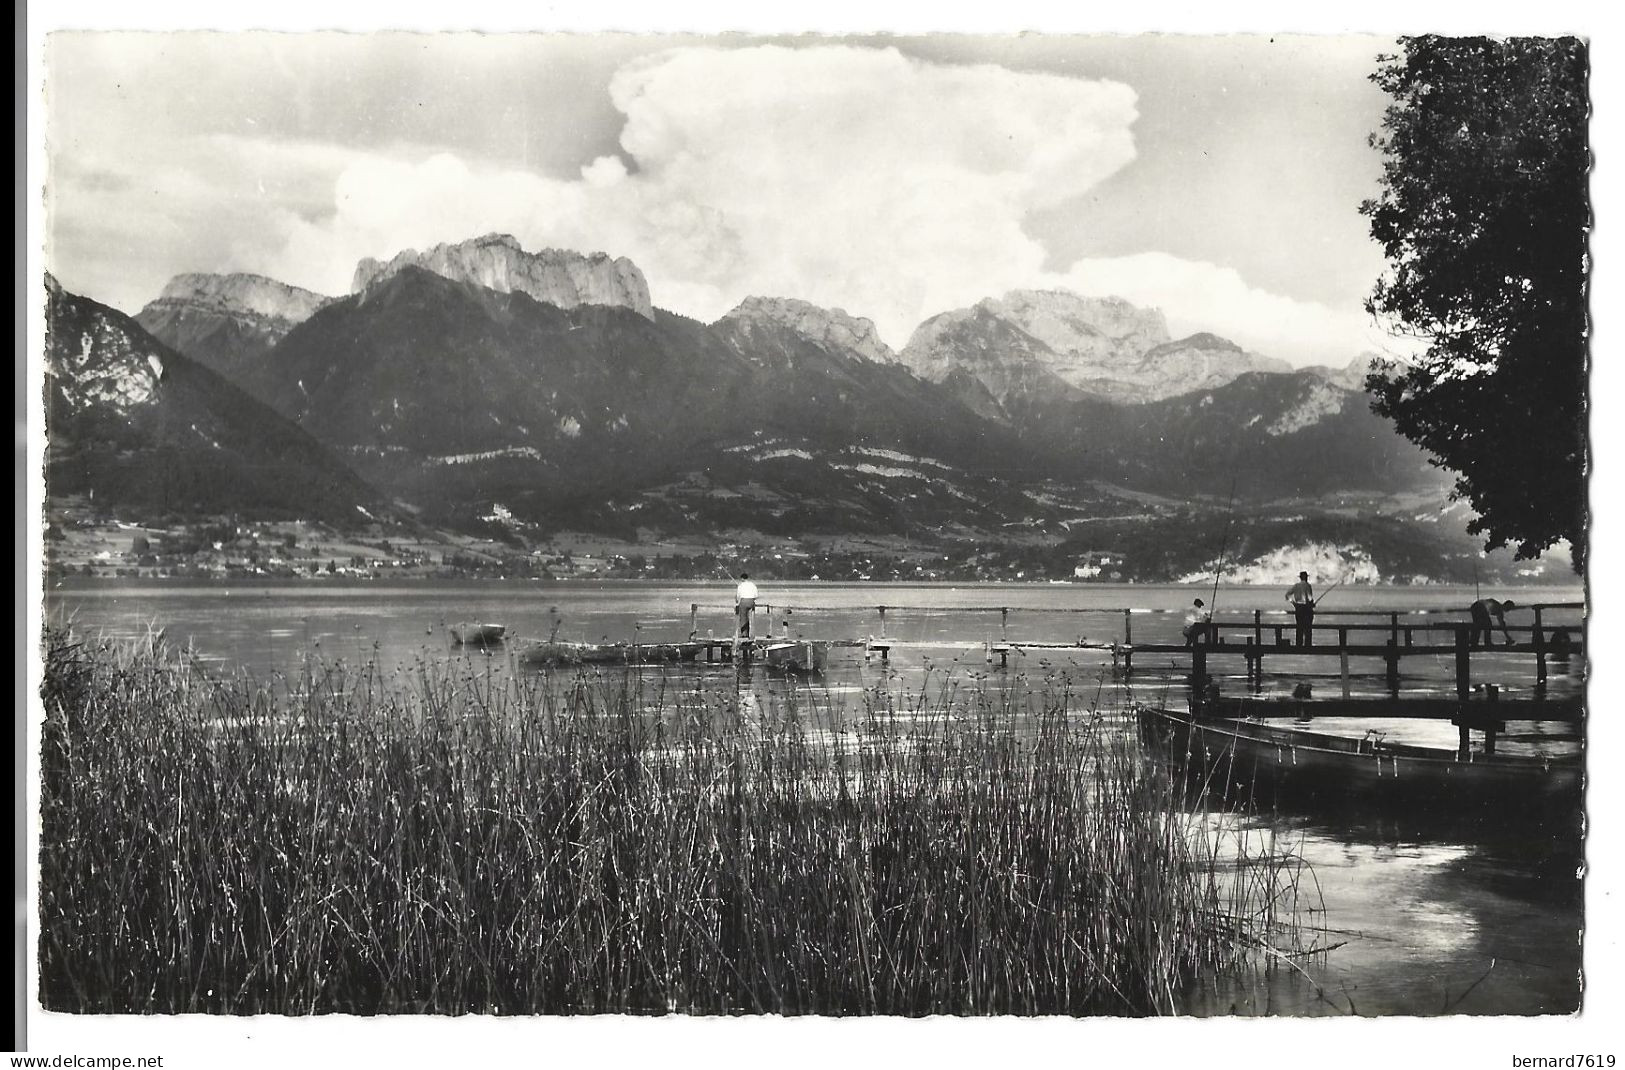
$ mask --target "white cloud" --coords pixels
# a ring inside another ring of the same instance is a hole
[[[267,270],[286,240],[305,221],[331,213],[335,185],[347,168],[369,159],[364,154],[329,145],[216,134],[152,139],[86,136],[58,149],[48,183],[47,265],[66,287],[133,313],[157,294],[170,275],[191,271]]]
[[[513,232],[529,247],[549,245],[629,255],[645,270],[658,303],[704,319],[720,315],[748,293],[786,294],[870,315],[899,346],[921,318],[1041,273],[1045,249],[1020,229],[1027,212],[1078,196],[1133,160],[1134,93],[1122,84],[1016,72],[993,66],[947,66],[910,59],[892,49],[761,47],[740,49],[682,49],[632,62],[615,75],[609,92],[626,119],[620,142],[632,168],[612,156],[593,161],[574,180],[483,169],[444,155],[417,164],[373,158],[350,165],[337,182],[334,218],[300,226],[270,273],[328,291],[346,285],[355,260],[493,230]]]

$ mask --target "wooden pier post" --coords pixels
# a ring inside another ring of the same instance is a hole
[[[1467,707],[1470,696],[1470,658],[1467,626],[1458,624],[1455,628],[1455,652],[1457,695],[1460,705],[1458,716],[1455,722],[1458,728],[1458,760],[1467,761],[1470,755],[1470,733]]]
[[[1458,700],[1465,703],[1469,700],[1471,687],[1470,672],[1469,632],[1467,625],[1457,624],[1454,629],[1456,681]]]
[[[1397,697],[1399,686],[1399,654],[1398,649],[1400,633],[1398,612],[1389,613],[1390,636],[1386,644],[1386,651],[1384,655],[1386,684],[1387,688],[1391,694]]]
[[[1484,734],[1484,752],[1486,756],[1495,754],[1497,732],[1500,726],[1495,717],[1495,713],[1491,712],[1482,726]],[[1499,687],[1489,684],[1486,688],[1486,704],[1493,704],[1497,702]]]
[[[886,638],[885,628],[886,624],[886,607],[882,605],[878,607],[880,634],[880,638]]]
[[[1008,619],[1010,611],[1008,607],[1001,607],[1001,639],[996,649],[999,655],[1001,667],[1007,667],[1009,654],[1011,649],[1008,639]]]
[[[689,636],[691,640],[697,638],[697,619],[698,603],[691,603],[690,629]]]
[[[1548,670],[1541,608],[1537,606],[1534,610],[1534,622],[1532,640],[1536,650],[1537,664],[1537,684],[1546,684],[1548,677]]]
[[[1123,665],[1125,675],[1130,675],[1132,671],[1133,646],[1131,609],[1124,608],[1124,644],[1125,648]]]
[[[1199,635],[1194,639],[1192,646],[1192,668],[1190,682],[1193,717],[1198,719],[1202,717],[1206,682],[1206,670],[1205,636]]]
[[[1254,637],[1247,637],[1245,641],[1246,649],[1245,654],[1247,673],[1247,681],[1252,691],[1257,692],[1261,686],[1261,643],[1256,642]]]
[[[1349,654],[1346,643],[1343,643],[1340,653],[1340,659],[1342,694],[1343,699],[1347,700],[1351,698],[1349,658]]]

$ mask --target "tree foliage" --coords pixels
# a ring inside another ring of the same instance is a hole
[[[1426,350],[1414,364],[1384,362],[1367,380],[1375,410],[1457,476],[1453,497],[1469,501],[1479,515],[1470,528],[1490,548],[1513,544],[1520,559],[1537,556],[1563,538],[1572,546],[1576,571],[1583,571],[1586,538],[1586,243],[1588,230],[1587,45],[1576,39],[1470,39],[1429,36],[1404,39],[1400,56],[1384,56],[1373,79],[1393,100],[1372,143],[1384,156],[1381,196],[1360,206],[1391,266],[1367,302],[1367,310],[1425,341]]]

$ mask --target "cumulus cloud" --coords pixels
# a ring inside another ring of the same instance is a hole
[[[739,49],[684,48],[629,63],[610,82],[611,98],[625,117],[620,156],[599,158],[570,180],[490,168],[444,155],[416,163],[376,158],[351,163],[336,182],[334,217],[297,227],[273,269],[306,285],[342,288],[356,259],[495,230],[512,231],[528,246],[574,247],[630,256],[646,271],[658,302],[706,319],[719,315],[749,293],[789,294],[871,315],[898,345],[926,315],[980,298],[1008,281],[1037,278],[1045,248],[1021,229],[1026,214],[1082,194],[1133,160],[1134,91],[1119,83],[1017,72],[990,65],[948,66],[911,59],[892,49],[764,46]]]
[[[1211,330],[1297,363],[1343,358],[1362,348],[1362,316],[1259,291],[1230,269],[1153,252],[1046,269],[1046,245],[1023,227],[1032,213],[1074,201],[1134,161],[1135,92],[1123,83],[1015,71],[992,65],[942,65],[911,58],[889,48],[763,46],[735,49],[686,48],[633,60],[614,75],[609,93],[625,120],[618,155],[600,157],[565,179],[487,166],[446,154],[407,160],[373,155],[348,160],[334,183],[331,213],[298,215],[285,225],[286,243],[253,269],[329,293],[347,290],[356,260],[497,231],[514,233],[527,248],[563,247],[630,257],[646,272],[656,304],[702,319],[715,319],[749,294],[794,296],[869,317],[895,348],[928,316],[1016,288],[1065,288],[1160,307],[1176,330]]]

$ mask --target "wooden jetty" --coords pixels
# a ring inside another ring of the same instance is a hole
[[[1237,698],[1217,694],[1208,671],[1227,660],[1241,662],[1250,694],[1262,694],[1267,666],[1297,666],[1321,673],[1326,659],[1335,659],[1341,680],[1341,695],[1314,698],[1314,717],[1407,717],[1448,720],[1459,729],[1463,752],[1471,729],[1484,732],[1485,751],[1491,753],[1506,721],[1578,722],[1584,715],[1580,698],[1547,698],[1546,685],[1555,665],[1585,661],[1584,602],[1541,603],[1518,608],[1533,615],[1533,622],[1496,627],[1492,638],[1512,637],[1511,643],[1474,645],[1472,626],[1461,611],[1419,610],[1404,611],[1344,610],[1317,612],[1308,646],[1291,642],[1297,627],[1287,610],[1261,611],[1213,618],[1191,642],[1135,641],[1136,618],[1182,614],[1175,609],[953,605],[917,606],[787,606],[757,602],[763,625],[756,636],[733,636],[733,606],[692,603],[686,639],[610,645],[597,660],[726,662],[747,660],[792,671],[819,672],[832,648],[852,648],[885,662],[898,649],[980,650],[988,663],[1007,667],[1012,656],[1063,654],[1087,650],[1108,654],[1116,670],[1130,678],[1147,657],[1176,670],[1187,662],[1191,714],[1198,718],[1235,716]],[[938,637],[905,639],[895,633],[898,619],[908,615],[998,615],[997,630],[978,640]],[[1399,698],[1405,660],[1446,658],[1454,667],[1454,695]],[[1093,618],[1109,625],[1071,642],[1017,637],[1012,631],[1012,619],[1058,614]],[[1505,693],[1505,663],[1495,681],[1474,682],[1474,655],[1516,655],[1532,664],[1533,693]],[[858,637],[805,634],[805,624],[826,614],[863,615],[873,613],[874,632]],[[1355,698],[1351,684],[1355,663],[1380,663],[1387,698]],[[1251,699],[1249,716],[1297,714],[1301,710],[1283,699]],[[726,634],[699,634],[701,609],[727,612]],[[1177,633],[1173,626],[1152,627],[1153,635]],[[804,629],[792,634],[791,622]]]
[[[1390,687],[1397,687],[1400,658],[1421,655],[1456,657],[1459,681],[1470,684],[1470,657],[1473,651],[1534,654],[1537,684],[1547,681],[1552,659],[1584,658],[1584,634],[1561,643],[1553,643],[1554,628],[1546,626],[1543,615],[1553,610],[1583,610],[1583,603],[1547,603],[1533,606],[1534,622],[1530,625],[1506,625],[1505,634],[1529,637],[1526,641],[1476,646],[1469,641],[1474,627],[1468,622],[1429,623],[1411,621],[1399,612],[1343,613],[1338,616],[1387,617],[1386,622],[1347,622],[1313,625],[1308,646],[1298,646],[1288,641],[1287,632],[1296,630],[1293,623],[1262,622],[1262,611],[1254,611],[1251,620],[1213,620],[1193,643],[1133,645],[1131,617],[1124,615],[1127,652],[1189,655],[1195,673],[1209,656],[1232,655],[1246,659],[1250,681],[1261,681],[1265,658],[1296,657],[1380,658],[1385,662]],[[1337,635],[1335,644],[1323,641],[1328,632]],[[1315,643],[1315,632],[1322,636],[1322,642]]]
[[[1496,738],[1509,720],[1549,720],[1578,722],[1584,714],[1580,699],[1548,700],[1544,693],[1552,657],[1584,659],[1584,637],[1572,638],[1555,649],[1543,615],[1548,611],[1584,609],[1580,603],[1556,603],[1533,606],[1533,625],[1506,625],[1505,634],[1519,636],[1519,642],[1477,646],[1470,642],[1474,628],[1470,623],[1402,623],[1398,613],[1389,613],[1387,623],[1348,622],[1316,626],[1314,631],[1336,634],[1336,642],[1315,646],[1313,631],[1308,645],[1289,645],[1284,634],[1291,624],[1271,624],[1267,630],[1257,612],[1251,622],[1215,621],[1188,646],[1153,645],[1138,647],[1139,653],[1186,654],[1191,658],[1191,713],[1194,718],[1229,715],[1222,700],[1209,710],[1214,699],[1207,674],[1208,660],[1222,657],[1243,658],[1249,685],[1254,692],[1262,689],[1265,659],[1337,657],[1342,684],[1341,705],[1321,700],[1303,704],[1317,717],[1383,716],[1448,719],[1459,731],[1458,754],[1467,754],[1471,729],[1483,732],[1485,754],[1495,754]],[[1532,699],[1501,698],[1499,684],[1475,688],[1472,681],[1472,654],[1496,652],[1534,656],[1536,696]],[[1446,656],[1454,661],[1455,697],[1438,699],[1410,698],[1397,702],[1403,657]],[[1350,662],[1353,658],[1381,659],[1390,699],[1351,703]],[[1261,715],[1256,703],[1251,715]]]
[[[1245,617],[1214,618],[1193,643],[1135,642],[1134,617],[1153,614],[1170,615],[1184,611],[1137,608],[1045,608],[970,606],[874,606],[877,630],[862,639],[830,639],[834,645],[861,646],[868,655],[886,659],[894,648],[916,646],[982,649],[1005,665],[1012,653],[1093,649],[1110,651],[1126,673],[1133,673],[1136,656],[1161,655],[1191,659],[1193,674],[1201,675],[1209,658],[1239,657],[1245,660],[1248,680],[1256,686],[1263,681],[1265,660],[1335,657],[1343,664],[1346,679],[1350,659],[1380,659],[1391,691],[1397,689],[1402,659],[1419,656],[1448,656],[1456,658],[1458,683],[1471,689],[1471,654],[1495,652],[1533,655],[1537,685],[1547,681],[1552,663],[1585,658],[1583,622],[1551,625],[1551,613],[1584,611],[1585,603],[1539,603],[1518,608],[1533,611],[1533,624],[1508,624],[1504,633],[1519,637],[1513,645],[1471,645],[1472,624],[1461,620],[1438,622],[1426,620],[1440,611],[1320,611],[1311,630],[1311,645],[1298,647],[1288,637],[1297,627],[1285,611],[1267,614],[1260,609]],[[888,621],[908,611],[933,614],[999,614],[999,638],[982,641],[909,641],[887,633]],[[1092,641],[1082,637],[1073,643],[1017,640],[1011,636],[1011,615],[1072,614],[1121,619],[1121,638]],[[790,613],[863,612],[855,607],[791,607],[758,603],[770,625],[776,612],[788,639]],[[733,608],[692,603],[689,639],[697,640],[699,610]],[[1560,630],[1565,639],[1553,641]]]
[[[691,604],[688,637],[646,642],[640,621],[632,643],[539,643],[527,651],[533,664],[734,662],[799,676],[821,673],[832,648],[847,648],[884,661],[896,650],[981,652],[988,664],[1007,666],[1011,657],[1089,652],[1108,655],[1115,671],[1131,678],[1137,658],[1157,669],[1187,670],[1188,705],[1179,710],[1138,705],[1135,716],[1162,736],[1183,738],[1187,752],[1209,754],[1217,747],[1256,771],[1274,771],[1270,781],[1320,792],[1338,786],[1394,798],[1395,777],[1446,800],[1474,793],[1493,799],[1498,792],[1570,800],[1582,774],[1580,756],[1537,760],[1497,751],[1510,721],[1584,725],[1584,699],[1570,688],[1547,689],[1553,667],[1585,661],[1584,603],[1544,603],[1521,607],[1534,621],[1493,629],[1506,643],[1479,645],[1461,611],[1415,610],[1404,612],[1347,610],[1318,613],[1306,646],[1293,643],[1297,625],[1283,609],[1214,618],[1187,643],[1159,641],[1179,632],[1172,623],[1148,628],[1154,640],[1135,642],[1135,617],[1184,614],[1175,609],[952,606],[779,606],[757,603],[764,624],[757,635],[734,636],[732,607]],[[1308,724],[1334,718],[1448,720],[1457,730],[1457,747],[1414,747],[1311,731]],[[1012,635],[1012,616],[1087,614],[1110,622],[1106,638],[1061,641]],[[901,638],[895,628],[901,614],[998,616],[998,628],[973,641],[939,634]],[[1324,674],[1327,659],[1336,659],[1341,693],[1315,698],[1302,683],[1289,694],[1264,688],[1266,664],[1290,678]],[[1403,662],[1417,657],[1453,666],[1453,694],[1434,670],[1435,694],[1400,694]],[[857,638],[791,632],[826,613],[841,615],[848,632],[862,630],[862,616],[874,613],[875,631]],[[1354,662],[1380,663],[1386,695],[1355,695],[1351,682]],[[1242,694],[1224,694],[1208,671],[1228,659],[1242,663],[1246,685]],[[1506,654],[1532,665],[1533,687],[1508,685]],[[727,611],[726,635],[698,632],[701,608]],[[1474,682],[1474,656],[1498,656],[1495,681]]]
[[[1513,636],[1513,642],[1478,646],[1471,642],[1475,628],[1457,611],[1423,610],[1404,611],[1346,610],[1318,611],[1306,646],[1295,645],[1296,624],[1287,610],[1214,618],[1192,642],[1135,642],[1134,625],[1136,616],[1180,614],[1183,610],[1132,608],[1041,608],[1002,606],[874,606],[876,631],[864,637],[827,640],[830,646],[860,647],[866,656],[888,660],[892,650],[912,648],[982,650],[987,661],[1007,666],[1012,655],[1093,650],[1106,652],[1125,677],[1134,674],[1136,658],[1167,657],[1175,664],[1188,658],[1191,713],[1196,718],[1235,716],[1236,699],[1217,696],[1211,687],[1210,666],[1228,658],[1242,660],[1249,690],[1255,695],[1263,691],[1266,664],[1304,664],[1307,659],[1336,659],[1341,676],[1341,697],[1312,700],[1314,717],[1404,717],[1448,720],[1460,730],[1460,753],[1466,753],[1469,730],[1483,731],[1485,753],[1494,754],[1497,735],[1509,720],[1577,722],[1584,716],[1581,698],[1547,698],[1546,686],[1554,664],[1583,663],[1585,657],[1584,602],[1551,602],[1518,607],[1533,614],[1533,623],[1496,626],[1493,637]],[[975,641],[901,639],[887,627],[907,613],[998,615],[998,636]],[[1010,632],[1014,615],[1073,614],[1121,620],[1121,635],[1106,639],[1079,638],[1073,643],[1017,639]],[[1534,698],[1503,695],[1500,682],[1473,684],[1473,655],[1517,654],[1533,661]],[[1403,661],[1416,657],[1453,660],[1455,695],[1399,698]],[[1355,699],[1351,690],[1352,664],[1361,660],[1381,662],[1388,698]],[[776,612],[788,638],[788,617],[798,611],[798,623],[819,612],[864,613],[861,607],[791,607],[757,603],[771,625]],[[731,656],[732,640],[714,640],[706,658]],[[1270,702],[1253,699],[1248,717],[1270,714]],[[1295,715],[1302,709],[1277,699],[1278,716]],[[691,604],[691,630],[696,626],[700,609],[732,609]]]

